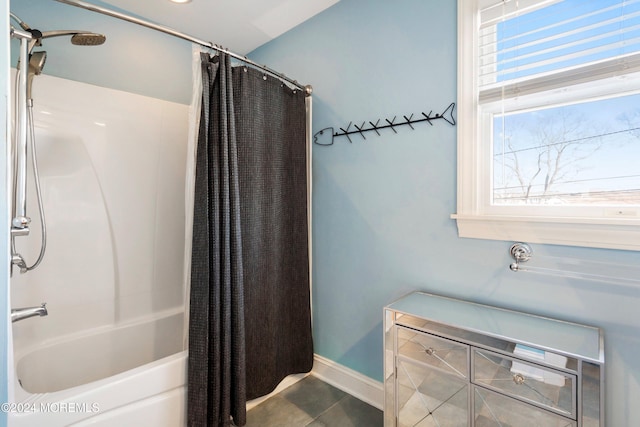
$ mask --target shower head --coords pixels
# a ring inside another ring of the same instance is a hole
[[[88,46],[93,46],[102,45],[106,40],[106,36],[99,34],[87,32],[78,33],[74,34],[71,38],[71,43],[75,45]]]
[[[106,40],[106,36],[88,31],[72,30],[60,30],[44,32],[33,29],[28,25],[14,13],[10,13],[10,18],[14,20],[23,30],[32,34],[33,39],[29,45],[29,54],[35,46],[41,46],[43,39],[52,37],[65,36],[71,36],[71,41],[73,45],[88,46],[93,46],[102,45]]]
[[[104,35],[90,32],[89,31],[69,30],[56,30],[54,31],[50,31],[42,32],[42,39],[61,36],[72,36],[71,40],[74,45],[101,45],[106,41],[106,37]]]
[[[73,45],[88,46],[95,46],[103,44],[106,40],[106,36],[88,31],[70,30],[57,30],[51,31],[41,32],[39,37],[36,38],[31,41],[29,47],[29,53],[36,46],[42,46],[42,40],[48,38],[64,36],[71,36],[71,41]]]

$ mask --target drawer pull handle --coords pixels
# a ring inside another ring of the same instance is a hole
[[[466,378],[466,375],[457,369],[444,359],[436,354],[437,350],[432,347],[428,347],[428,348],[423,347],[424,351],[428,356],[432,356],[440,362],[445,365],[453,371],[458,375],[463,378]]]
[[[523,375],[519,374],[515,374],[513,377],[513,380],[516,384],[521,385],[525,383],[525,378]]]

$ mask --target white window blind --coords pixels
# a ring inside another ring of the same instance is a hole
[[[596,1],[574,0],[507,0],[498,2],[494,1],[481,3],[478,66],[479,97],[480,103],[534,93],[544,89],[552,89],[565,86],[569,83],[583,83],[640,71],[640,0],[600,0]]]

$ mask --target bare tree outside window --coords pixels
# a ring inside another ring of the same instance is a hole
[[[554,205],[577,204],[605,204],[617,202],[640,204],[640,142],[638,130],[640,126],[640,112],[624,108],[640,101],[640,96],[636,95],[623,100],[621,98],[494,117],[494,144],[493,203],[500,205]]]

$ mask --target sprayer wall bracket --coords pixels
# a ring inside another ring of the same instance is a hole
[[[26,236],[30,235],[30,231],[29,227],[25,227],[21,228],[12,227],[11,230],[11,237]]]

